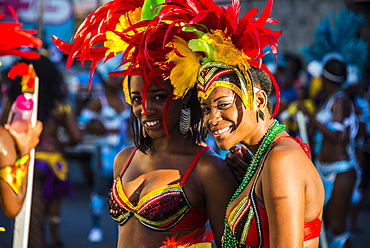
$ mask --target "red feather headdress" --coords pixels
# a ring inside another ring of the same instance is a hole
[[[63,53],[68,54],[67,69],[75,59],[79,59],[82,67],[87,59],[91,61],[90,72],[91,78],[99,61],[108,60],[118,53],[123,53],[122,61],[117,68],[125,64],[125,69],[108,74],[114,76],[124,76],[123,87],[127,102],[131,103],[128,91],[127,76],[138,75],[143,76],[142,104],[145,112],[146,93],[151,83],[159,83],[155,79],[159,77],[169,78],[174,87],[173,94],[173,99],[181,98],[192,88],[196,86],[197,77],[201,65],[210,62],[218,61],[228,65],[230,61],[239,61],[234,66],[236,70],[240,70],[244,78],[248,78],[246,71],[251,64],[268,72],[261,62],[263,48],[270,44],[272,52],[276,55],[277,47],[277,40],[281,33],[264,27],[265,23],[274,23],[275,21],[269,17],[273,0],[269,0],[265,10],[259,18],[253,18],[259,12],[255,9],[250,10],[244,17],[238,20],[240,9],[239,0],[233,0],[232,5],[227,8],[218,6],[211,0],[171,0],[164,2],[164,0],[114,0],[103,5],[87,17],[73,36],[74,41],[70,43],[65,42],[54,36],[52,40]],[[243,91],[244,95],[251,94],[253,88],[250,81]],[[214,39],[219,40],[218,48],[211,44]],[[230,46],[234,53],[229,53]],[[166,112],[163,117],[166,121]],[[169,99],[166,106],[171,102]]]
[[[244,16],[239,19],[240,9],[240,0],[232,0],[232,5],[227,8],[217,5],[211,0],[170,0],[163,4],[158,16],[152,20],[145,34],[148,39],[158,36],[157,31],[161,38],[164,29],[165,35],[163,41],[163,47],[168,46],[169,41],[173,50],[167,55],[168,61],[175,61],[175,66],[172,71],[170,77],[173,84],[179,83],[187,85],[182,87],[185,91],[197,81],[200,97],[207,97],[214,88],[221,85],[235,90],[235,85],[226,86],[224,81],[217,81],[216,73],[236,73],[241,83],[237,92],[248,110],[253,102],[253,85],[248,72],[249,66],[254,66],[265,71],[270,77],[275,86],[278,102],[280,98],[279,89],[274,77],[262,62],[262,49],[269,45],[276,58],[278,44],[277,40],[283,31],[274,31],[264,26],[268,23],[278,23],[270,17],[273,0],[268,0],[266,7],[260,16],[255,18],[259,11],[254,8],[248,11]],[[199,62],[197,77],[184,73],[183,67],[188,64],[196,64]],[[197,56],[191,57],[185,46]],[[153,59],[145,53],[147,62]],[[179,81],[181,77],[187,78],[187,82]],[[273,115],[277,114],[279,101]],[[174,85],[176,89],[181,87]]]
[[[124,89],[127,102],[131,103],[128,93],[127,80],[127,76],[138,75],[143,75],[144,86],[143,93],[149,88],[150,83],[154,82],[154,79],[165,74],[169,74],[172,65],[165,64],[166,60],[166,54],[172,49],[168,48],[162,48],[162,41],[164,34],[162,32],[162,39],[159,40],[151,38],[147,39],[144,36],[145,30],[150,23],[150,19],[154,18],[157,14],[153,9],[164,0],[155,1],[141,0],[136,1],[128,0],[114,0],[103,5],[89,15],[85,19],[73,36],[74,41],[70,43],[65,42],[55,36],[52,37],[54,43],[63,53],[68,55],[66,67],[69,68],[75,59],[79,59],[82,66],[84,66],[85,61],[91,61],[90,68],[90,77],[89,86],[91,85],[92,77],[98,63],[103,60],[107,61],[118,53],[122,53],[123,57],[122,62],[116,66],[117,68],[125,64],[125,70],[121,71],[116,71],[108,74],[114,76],[122,76],[125,78],[124,85]],[[145,108],[145,94],[143,94],[144,110]],[[150,60],[146,60],[147,57],[153,58]]]
[[[32,36],[38,32],[35,30],[21,29],[23,24],[19,21],[15,12],[13,8],[9,6],[9,10],[10,10],[15,21],[16,22],[0,22],[0,32],[2,37],[0,40],[0,56],[10,55],[15,56],[21,57],[27,59],[36,59],[41,56],[35,51],[22,50],[21,47],[36,48],[40,48],[43,42],[36,37]],[[6,15],[4,14],[0,14],[0,21]]]

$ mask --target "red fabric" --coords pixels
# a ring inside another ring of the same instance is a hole
[[[310,240],[316,238],[320,236],[321,228],[321,220],[318,218],[314,219],[314,220],[307,222],[304,223],[304,241]],[[257,206],[261,223],[263,242],[262,248],[266,248],[270,247],[269,240],[269,233],[267,213],[266,210],[259,205],[257,203]],[[253,247],[258,246],[258,232],[257,228],[256,217],[253,217],[246,241],[246,245],[252,246]]]
[[[261,206],[257,204],[257,206],[261,223],[263,242],[262,248],[268,248],[269,246],[269,234],[268,221],[267,214],[266,210],[261,207]],[[257,247],[259,243],[259,238],[257,226],[256,218],[255,215],[252,219],[251,224],[246,241],[246,244],[253,247]]]
[[[304,241],[313,239],[319,237],[320,235],[322,224],[321,220],[318,218],[314,219],[314,220],[307,222],[304,223]]]
[[[206,213],[193,207],[191,207],[188,213],[184,216],[180,222],[170,229],[167,231],[178,231],[189,230],[199,228],[203,228],[208,219],[208,217]]]

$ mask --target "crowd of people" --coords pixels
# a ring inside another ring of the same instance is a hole
[[[101,213],[106,210],[118,224],[117,247],[250,247],[346,247],[351,247],[351,235],[356,232],[358,207],[366,192],[369,177],[368,160],[370,153],[370,87],[364,69],[353,83],[348,60],[340,51],[324,51],[314,74],[302,54],[286,53],[277,54],[277,44],[282,31],[273,31],[268,26],[273,1],[269,0],[258,19],[254,8],[239,19],[240,10],[237,4],[224,8],[209,0],[182,1],[176,0],[152,4],[147,0],[136,1],[123,0],[108,2],[87,17],[74,36],[75,40],[69,44],[53,36],[53,42],[66,56],[67,66],[79,59],[82,65],[87,59],[103,88],[80,109],[76,110],[76,99],[69,97],[65,79],[56,65],[45,56],[16,61],[33,65],[40,82],[37,127],[30,126],[26,133],[18,134],[6,123],[11,104],[21,92],[20,76],[11,81],[4,72],[2,82],[3,95],[0,136],[0,172],[11,164],[28,163],[24,158],[32,148],[36,150],[28,247],[66,247],[60,234],[62,199],[66,196],[74,197],[72,185],[68,178],[68,159],[64,154],[64,149],[81,143],[87,134],[96,137],[90,160],[90,169],[93,175],[90,207],[92,219],[88,240],[93,243],[102,242]],[[3,212],[14,219],[24,200],[27,179],[25,175],[18,193],[0,173],[0,199]],[[266,65],[266,46],[274,58],[279,58],[280,63]],[[50,226],[50,240],[46,240],[46,219]]]

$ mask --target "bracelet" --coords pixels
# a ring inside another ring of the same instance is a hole
[[[4,180],[13,190],[16,194],[18,194],[21,186],[22,186],[23,179],[27,173],[27,169],[28,163],[30,159],[30,155],[26,154],[17,160],[13,166],[8,166],[0,168],[0,178]]]

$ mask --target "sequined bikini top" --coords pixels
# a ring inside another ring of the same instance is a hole
[[[261,161],[261,163],[257,172],[250,191],[232,210],[227,219],[229,225],[236,239],[237,244],[244,245],[248,247],[253,247],[266,248],[270,247],[269,240],[269,235],[268,218],[266,210],[259,205],[256,199],[255,192],[255,186],[263,167],[263,164],[267,156],[268,151]],[[321,220],[318,218],[304,223],[304,241],[319,237],[321,229]],[[290,136],[283,136],[279,138],[293,138]],[[273,146],[281,139],[277,139],[272,145]]]
[[[171,231],[190,230],[203,227],[208,219],[207,214],[191,206],[183,189],[188,178],[200,157],[209,147],[207,146],[202,148],[194,158],[181,181],[175,184],[166,185],[149,192],[142,197],[136,206],[129,200],[123,188],[121,178],[123,174],[126,170],[137,150],[135,149],[122,172],[113,182],[112,188],[109,194],[108,203],[111,217],[120,225],[124,225],[131,217],[135,217],[145,226],[152,229],[157,230]]]

